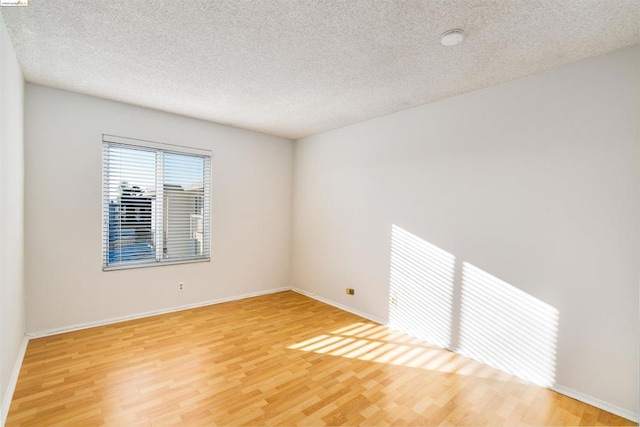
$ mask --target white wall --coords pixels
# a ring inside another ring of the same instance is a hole
[[[625,415],[637,413],[638,372],[639,186],[638,174],[640,46],[544,73],[296,141],[294,168],[294,209],[292,285],[378,318],[389,319],[389,311],[415,308],[413,319],[430,318],[443,322],[447,346],[508,370],[526,368],[504,364],[512,352],[533,348],[535,338],[545,346],[542,360],[532,360],[529,369],[539,367],[558,389],[596,399]],[[390,303],[390,284],[395,280],[415,286],[394,303]],[[392,228],[400,233],[393,238],[404,240],[411,256],[392,249]],[[389,280],[398,262],[391,263],[392,255],[407,265]],[[345,287],[355,287],[355,296],[345,295]],[[486,327],[473,331],[478,322],[484,322]],[[544,318],[544,326],[530,320]],[[496,309],[504,311],[495,318]]]
[[[2,416],[6,415],[4,411],[8,409],[8,387],[19,354],[25,330],[24,277],[23,236],[24,231],[23,218],[24,205],[23,201],[24,181],[23,140],[23,95],[24,81],[2,18],[0,18],[0,400],[3,404]]]
[[[35,85],[27,84],[25,99],[25,185],[27,317],[27,330],[33,333],[268,290],[288,285],[290,266],[291,191],[293,142],[289,140]],[[212,262],[102,272],[101,265],[101,137],[103,133],[212,150]],[[185,282],[186,291],[177,292],[177,282]]]

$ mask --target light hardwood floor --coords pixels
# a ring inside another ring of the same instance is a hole
[[[637,425],[629,421],[557,393],[533,385],[453,353],[429,345],[375,323],[292,292],[274,294],[30,340],[7,421],[7,426],[93,425],[140,426],[157,425],[461,425]]]

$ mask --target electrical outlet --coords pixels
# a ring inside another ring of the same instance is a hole
[[[352,288],[346,288],[346,294],[350,295],[354,295],[355,293],[354,289]]]
[[[184,290],[184,283],[182,282],[181,281],[178,285],[178,291],[180,292]]]

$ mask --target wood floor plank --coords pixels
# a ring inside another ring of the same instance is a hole
[[[289,291],[30,340],[9,413],[6,426],[92,425],[137,426],[191,425],[501,425],[637,425],[628,420],[519,379],[362,318]]]

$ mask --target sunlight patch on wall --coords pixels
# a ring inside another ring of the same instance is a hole
[[[554,384],[555,376],[555,363],[559,315],[558,310],[471,264],[465,262],[463,265],[459,353],[548,388]]]
[[[453,255],[395,225],[392,224],[389,320],[389,326],[436,345],[447,348],[451,343],[451,322],[455,259]]]

